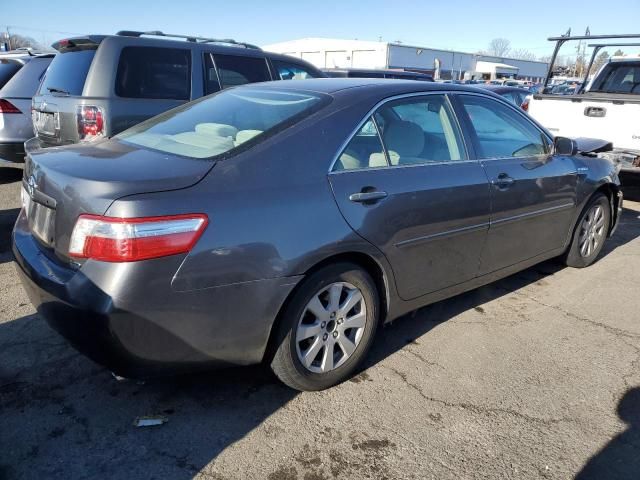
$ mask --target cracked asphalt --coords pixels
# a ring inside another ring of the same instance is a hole
[[[9,233],[19,205],[20,169],[0,167],[0,479],[124,478],[317,480],[338,478],[493,479],[639,479],[640,470],[640,204],[627,200],[619,231],[607,244],[599,261],[590,268],[576,271],[548,261],[501,281],[414,312],[381,330],[365,369],[353,379],[325,392],[300,394],[283,387],[262,367],[223,371],[140,384],[131,381],[117,382],[108,372],[75,352],[36,315],[21,287],[9,251]],[[136,416],[162,414],[169,419],[163,426],[138,428],[131,425]]]

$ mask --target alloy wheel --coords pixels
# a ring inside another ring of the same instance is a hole
[[[367,313],[364,299],[361,291],[350,283],[342,282],[336,282],[325,287],[314,295],[306,306],[298,322],[295,341],[298,359],[307,370],[316,373],[327,373],[339,367],[349,359],[356,349],[364,333]]]
[[[581,257],[590,257],[596,250],[603,240],[604,236],[605,217],[602,205],[596,204],[589,209],[582,222],[579,239],[579,249]]]

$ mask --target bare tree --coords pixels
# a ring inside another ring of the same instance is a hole
[[[8,38],[8,40],[6,36],[1,39],[9,44],[10,49],[25,48],[32,48],[38,50],[42,50],[43,46],[38,42],[31,37],[11,33]]]
[[[512,58],[516,59],[534,61],[536,60],[536,55],[532,52],[526,49],[514,49],[509,52],[509,56]]]
[[[595,58],[594,62],[590,71],[590,75],[595,73],[608,61],[609,57],[609,55],[607,51],[603,51]]]
[[[624,54],[624,53],[621,49],[617,49],[614,53],[613,56],[623,56]]]
[[[552,58],[552,56],[550,55],[543,55],[545,56],[540,56],[538,59],[538,61],[543,62],[550,63]]]
[[[489,43],[488,48],[488,53],[493,56],[502,57],[506,56],[510,50],[510,41],[506,39],[502,38],[495,38]]]

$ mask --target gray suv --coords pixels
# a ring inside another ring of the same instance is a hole
[[[256,46],[227,39],[223,40],[167,34],[158,31],[148,32],[121,31],[114,35],[91,35],[57,41],[53,46],[59,53],[51,64],[33,100],[33,121],[36,137],[25,143],[27,152],[47,147],[91,141],[114,135],[142,121],[187,102],[232,86],[265,81],[325,77],[323,73],[309,63],[292,57],[265,52]]]

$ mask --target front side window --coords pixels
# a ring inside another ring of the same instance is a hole
[[[308,70],[297,64],[292,63],[284,61],[276,60],[271,60],[277,72],[278,76],[281,80],[293,80],[313,78],[317,78],[316,74]]]
[[[214,55],[215,63],[217,67],[218,75],[222,89],[245,84],[271,80],[267,64],[265,58],[229,55]]]
[[[544,133],[521,115],[495,100],[490,98],[467,95],[459,96],[477,137],[478,157],[482,159],[517,157],[541,155],[547,154],[549,150]]]
[[[116,94],[121,97],[130,98],[163,99],[189,100],[191,88],[191,54],[189,50],[183,49],[151,47],[124,47],[121,52],[116,77]]]
[[[246,147],[259,142],[275,131],[299,120],[329,101],[327,97],[320,95],[272,89],[243,88],[230,90],[183,105],[135,126],[114,137],[126,142],[168,153],[176,154],[192,158],[209,158],[224,154],[242,146]]]

